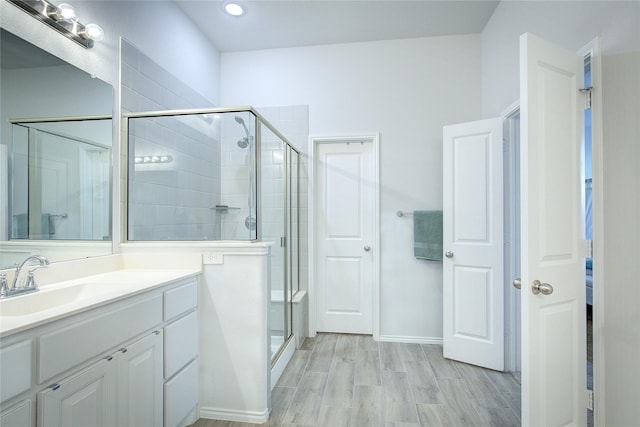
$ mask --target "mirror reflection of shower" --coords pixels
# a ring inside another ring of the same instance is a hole
[[[244,223],[246,228],[251,231],[255,230],[257,225],[256,219],[251,214],[253,211],[253,202],[255,194],[255,156],[250,154],[249,159],[250,162],[249,167],[250,174],[249,181],[248,204],[249,210],[249,214],[246,218]],[[243,127],[245,132],[245,137],[238,140],[237,143],[238,147],[242,149],[249,148],[250,151],[254,151],[254,139],[252,135],[251,136],[243,118],[239,116],[234,116],[235,121]]]

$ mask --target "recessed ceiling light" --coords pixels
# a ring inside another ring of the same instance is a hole
[[[226,2],[224,6],[226,12],[231,15],[234,16],[240,16],[244,13],[244,9],[240,4],[233,2]]]

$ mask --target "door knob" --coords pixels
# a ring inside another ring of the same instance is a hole
[[[371,249],[371,247],[367,245],[365,246],[364,247],[364,251],[365,251],[369,252]]]
[[[547,283],[542,283],[535,279],[532,285],[532,293],[535,295],[541,294],[545,295],[549,295],[553,293],[553,286]]]
[[[513,280],[513,286],[517,289],[521,289],[521,279],[519,278],[517,278]]]
[[[454,255],[455,254],[451,251],[447,251],[446,250],[445,255],[448,258],[452,258]]]

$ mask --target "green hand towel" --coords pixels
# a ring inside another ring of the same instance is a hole
[[[442,261],[443,249],[443,215],[442,211],[429,211],[419,210],[414,212],[414,256],[419,259]]]

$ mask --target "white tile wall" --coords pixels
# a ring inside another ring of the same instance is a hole
[[[295,106],[267,107],[257,108],[260,113],[281,133],[285,136],[294,147],[300,151],[300,174],[298,182],[299,227],[298,250],[298,273],[300,289],[307,289],[308,277],[308,184],[308,143],[309,133],[308,106],[303,105]],[[267,202],[267,207],[283,206],[284,202],[275,196],[275,192],[266,193],[263,187],[263,198]],[[281,181],[274,184],[273,180],[282,179],[282,174],[273,169],[270,173],[271,182],[270,189],[274,191],[274,185],[281,185]],[[284,283],[283,273],[272,272],[272,283]],[[271,211],[267,214],[266,223],[273,224],[280,212]],[[277,258],[278,254],[273,256],[272,266],[281,265],[284,261]],[[272,158],[271,165],[279,163]],[[271,154],[275,155],[273,148]],[[269,219],[269,213],[273,216]]]
[[[217,211],[211,208],[220,203],[220,130],[218,121],[195,116],[181,116],[130,120],[130,156],[159,155],[170,155],[173,159],[172,163],[136,165],[129,167],[129,240],[215,240],[220,238],[220,223]],[[123,40],[122,47],[122,109],[127,112],[213,107],[209,102],[147,57],[132,45]],[[126,165],[127,157],[125,152],[122,161]]]
[[[249,131],[250,136],[255,136],[254,121],[253,115],[245,112],[236,114],[232,113],[222,114],[220,118],[221,138],[221,156],[222,160],[221,177],[221,200],[220,204],[229,206],[229,210],[220,215],[221,233],[221,240],[248,240],[252,238],[250,231],[245,226],[245,220],[249,215],[249,201],[251,153],[250,147],[242,148],[238,147],[238,141],[246,137],[245,129],[235,120],[235,116],[242,117]]]

